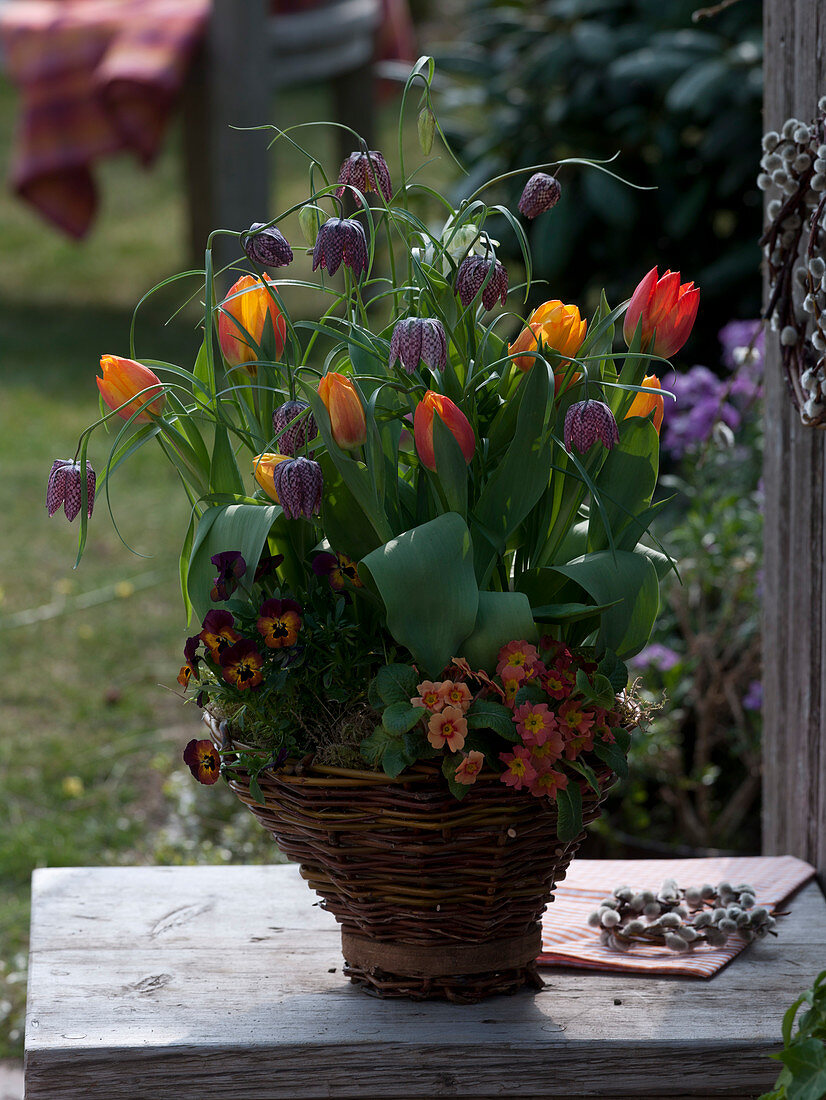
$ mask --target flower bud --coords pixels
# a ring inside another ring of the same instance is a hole
[[[557,179],[545,172],[539,172],[530,177],[524,189],[517,208],[527,217],[532,219],[556,205],[561,195],[561,187]]]
[[[68,520],[72,521],[81,509],[81,472],[80,463],[70,460],[56,460],[51,468],[47,488],[47,510],[50,517],[62,506]],[[86,465],[87,519],[92,516],[95,494],[96,476],[91,464],[87,460]]]
[[[321,227],[328,219],[327,214],[314,205],[309,204],[302,207],[298,215],[299,228],[308,247],[314,247]]]
[[[433,112],[429,107],[425,107],[419,113],[417,117],[417,128],[419,144],[422,151],[425,156],[429,155],[432,149],[435,136],[436,124],[435,116]]]
[[[455,437],[467,464],[472,461],[476,447],[475,435],[472,427],[464,414],[452,400],[433,391],[428,390],[414,412],[414,439],[417,452],[423,465],[432,471],[436,472],[436,462],[433,438],[433,419],[436,414]]]
[[[338,446],[344,449],[354,449],[363,445],[367,434],[365,413],[359,396],[352,382],[345,376],[336,372],[329,372],[320,379],[318,386],[318,393],[329,414],[333,439]]]
[[[564,424],[564,443],[567,450],[572,453],[572,445],[581,453],[585,453],[599,440],[609,451],[619,440],[617,424],[609,407],[602,402],[595,400],[587,400],[572,405],[567,412]]]
[[[312,413],[308,412],[287,429],[287,425],[302,413],[309,409],[309,405],[304,401],[289,400],[273,412],[272,420],[274,433],[284,432],[277,440],[277,444],[280,454],[292,457],[307,444],[317,437],[317,426]],[[308,457],[313,458],[312,452]]]
[[[432,370],[445,366],[447,354],[447,342],[443,326],[438,319],[410,317],[396,322],[391,338],[389,366],[392,368],[398,358],[407,373],[412,374],[417,368],[421,359]]]
[[[625,419],[632,417],[647,417],[653,412],[652,422],[656,431],[660,433],[664,412],[664,398],[659,395],[637,392],[634,397],[631,405],[625,415]],[[644,387],[661,389],[660,381],[656,376],[652,375],[644,378],[642,383]]]
[[[103,355],[99,361],[103,376],[95,379],[102,398],[109,407],[125,420],[129,420],[137,410],[142,409],[135,418],[135,422],[149,422],[162,412],[166,398],[160,379],[152,370],[133,360],[111,355]]]
[[[277,464],[273,471],[273,481],[275,490],[286,518],[291,520],[303,516],[308,518],[318,513],[321,505],[323,478],[321,467],[317,462],[300,456],[296,458],[287,458],[285,462]]]
[[[247,232],[241,235],[241,243],[245,253],[250,260],[262,266],[271,267],[281,267],[290,264],[293,259],[292,249],[280,230],[273,226],[267,226],[263,223],[254,223]]]
[[[252,377],[256,377],[260,346],[264,340],[266,319],[270,317],[275,339],[275,354],[280,357],[286,338],[286,321],[276,302],[268,290],[266,284],[275,285],[268,275],[264,274],[262,278],[252,275],[244,275],[235,282],[219,307],[218,324],[218,338],[224,358],[230,367],[243,366]]]
[[[516,367],[523,371],[531,370],[536,356],[524,354],[528,352],[542,353],[547,348],[558,353],[563,359],[559,366],[565,365],[577,352],[585,339],[587,322],[581,318],[577,306],[564,304],[558,300],[551,300],[544,303],[532,312],[525,327],[514,342],[507,347]],[[576,375],[570,380],[569,385],[580,376]]]
[[[482,291],[482,303],[485,310],[491,309],[497,300],[505,304],[508,291],[508,273],[499,260],[472,255],[464,260],[458,270],[454,289],[464,307],[469,306],[480,292],[486,279],[488,280]]]
[[[274,484],[274,472],[277,465],[288,460],[290,456],[270,453],[263,453],[253,457],[253,473],[256,481],[274,503],[280,503]]]

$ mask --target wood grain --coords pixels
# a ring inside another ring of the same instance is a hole
[[[814,883],[803,889],[782,922],[780,940],[755,944],[710,982],[543,967],[544,991],[497,998],[473,1006],[374,1000],[343,979],[338,925],[318,907],[294,866],[42,870],[34,875],[26,1060],[27,1100],[104,1097],[108,1100],[277,1100],[305,1098],[521,1097],[674,1097],[674,1084],[696,1097],[753,1096],[769,1086],[778,1068],[765,1055],[779,1045],[782,1009],[809,983],[826,956],[826,904]]]
[[[826,536],[826,432],[802,426],[788,396],[782,374],[777,333],[767,332],[766,347],[764,480],[765,488],[764,586],[763,637],[764,729],[763,844],[765,854],[793,854],[817,866],[821,886],[826,882],[826,610],[824,543]],[[786,118],[793,115],[807,122],[814,117],[818,99],[826,90],[826,10],[818,0],[765,0],[765,127],[779,130]],[[760,153],[755,149],[755,171]]]

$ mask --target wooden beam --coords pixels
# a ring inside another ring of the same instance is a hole
[[[764,482],[765,498],[763,649],[764,719],[763,849],[766,854],[790,853],[817,866],[821,885],[826,881],[826,581],[826,432],[803,426],[790,401],[782,374],[777,333],[767,332],[766,353]],[[807,122],[814,117],[819,97],[826,92],[826,10],[820,0],[764,0],[765,73],[765,128],[778,130],[791,115]]]

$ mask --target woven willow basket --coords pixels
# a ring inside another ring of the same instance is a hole
[[[452,796],[436,766],[419,765],[395,780],[367,771],[287,764],[281,770],[258,775],[265,804],[256,803],[243,776],[229,785],[274,838],[284,855],[300,864],[300,872],[341,924],[345,975],[377,995],[435,998],[471,1003],[489,995],[515,991],[526,984],[542,987],[535,961],[541,946],[540,918],[585,834],[567,843],[558,840],[556,803],[507,788],[496,776],[481,776],[460,803]],[[603,770],[601,796],[582,783],[584,824],[594,820],[612,774]],[[222,737],[214,720],[204,717],[217,746],[241,748]]]

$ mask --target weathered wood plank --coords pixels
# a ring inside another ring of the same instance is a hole
[[[826,883],[826,602],[824,547],[826,532],[826,432],[802,427],[785,390],[776,334],[768,333],[766,348],[764,485],[765,495],[763,659],[764,701],[764,764],[763,817],[764,851],[768,854],[790,853],[817,866],[821,883]],[[826,12],[818,0],[766,0],[764,7],[765,69],[765,124],[777,130],[790,115],[809,121],[826,86]]]
[[[822,965],[826,935],[826,903],[814,883],[798,894],[778,941],[755,944],[710,982],[545,968],[546,990],[469,1006],[372,1000],[350,985],[342,976],[338,925],[319,907],[294,866],[281,867],[60,869],[35,872],[27,1035],[27,1098],[60,1097],[64,1100],[94,1097],[164,1100],[233,1100],[331,1097],[414,1098],[445,1096],[581,1097],[670,1095],[675,1081],[696,1096],[750,1096],[766,1088],[777,1074],[766,1054],[779,1044],[781,1011]]]

